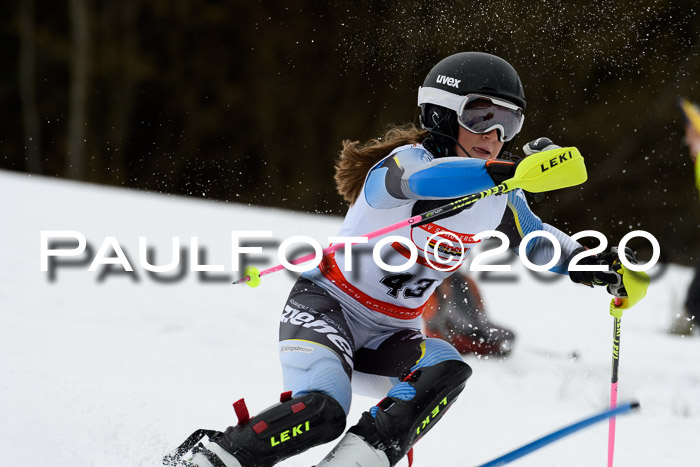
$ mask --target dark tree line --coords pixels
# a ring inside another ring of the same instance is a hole
[[[380,135],[388,124],[414,120],[417,88],[432,65],[447,54],[468,50],[488,51],[508,59],[520,73],[528,100],[525,126],[517,145],[542,135],[579,148],[587,159],[590,180],[582,187],[550,194],[535,210],[545,219],[573,232],[593,228],[616,240],[633,228],[651,231],[661,242],[666,259],[689,264],[698,253],[699,209],[687,150],[682,143],[683,121],[676,104],[680,96],[700,101],[700,24],[695,0],[591,1],[587,2],[491,0],[487,2],[374,1],[370,2],[270,1],[123,0],[119,2],[22,0],[2,6],[2,48],[0,168],[149,190],[339,214],[346,208],[332,185],[333,162],[344,138],[363,140]]]

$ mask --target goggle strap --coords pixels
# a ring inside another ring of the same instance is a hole
[[[467,103],[470,102],[472,97],[485,99],[497,106],[512,110],[523,110],[516,105],[510,102],[490,96],[473,93],[462,96],[457,95],[441,89],[429,87],[419,87],[418,98],[418,105],[429,104],[438,105],[454,111],[459,115],[463,110]],[[518,128],[510,138],[506,140],[505,130],[502,124],[496,124],[485,131],[477,132],[469,128],[461,122],[461,118],[457,119],[461,126],[475,134],[483,134],[495,128],[500,130],[500,135],[499,140],[503,141],[507,141],[513,138],[521,129],[524,119],[524,115],[520,114]]]
[[[466,96],[459,96],[437,88],[427,87],[419,87],[418,98],[418,105],[426,104],[426,103],[438,105],[449,109],[458,112]]]
[[[429,87],[419,87],[418,96],[418,106],[426,103],[438,105],[445,107],[456,112],[460,112],[465,105],[469,102],[471,97],[482,98],[488,100],[494,104],[503,107],[514,110],[522,110],[520,107],[508,101],[490,96],[476,93],[471,93],[464,96],[460,96],[441,89]]]

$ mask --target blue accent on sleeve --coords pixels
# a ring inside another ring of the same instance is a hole
[[[522,232],[522,238],[532,232],[540,230],[546,230],[545,225],[538,216],[532,212],[523,196],[518,194],[520,190],[516,190],[508,194],[508,202],[514,211],[514,216],[519,225]],[[540,253],[544,253],[546,257],[554,252],[549,241],[542,237],[537,237],[529,242],[526,249],[526,253],[530,258],[530,253],[536,249],[543,249]],[[568,262],[564,261],[562,263],[550,268],[549,271],[560,274],[569,275]],[[564,260],[567,254],[563,244],[561,252],[563,257],[560,261]],[[512,249],[517,255],[519,251],[518,245],[514,245]],[[563,240],[554,232],[555,237],[561,242]]]
[[[463,160],[441,163],[417,172],[411,175],[408,180],[409,189],[417,195],[423,197],[435,197],[454,198],[486,190],[495,186],[486,169],[484,160],[465,158]]]
[[[508,194],[508,202],[515,210],[514,215],[522,231],[522,237],[534,231],[543,230],[543,221],[531,211],[526,201],[523,197],[517,195],[517,191],[515,191]],[[528,243],[526,252],[529,254],[540,239],[536,239]],[[513,248],[517,254],[517,246]]]
[[[381,209],[395,207],[397,200],[386,191],[385,178],[389,168],[383,167],[379,167],[373,169],[369,174],[364,186],[364,195],[367,202],[372,208]]]
[[[409,146],[391,153],[390,155],[370,170],[363,190],[365,199],[370,206],[376,209],[389,209],[407,203],[410,196],[404,195],[401,186],[401,179],[406,168],[422,166],[432,160],[432,156],[422,147],[414,146]],[[392,193],[388,188],[392,185],[397,193]],[[395,159],[399,159],[398,165]]]

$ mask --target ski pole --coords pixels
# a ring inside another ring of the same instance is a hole
[[[366,234],[362,236],[369,240],[409,225],[421,226],[421,222],[427,219],[431,219],[439,214],[450,212],[464,207],[488,196],[503,193],[510,191],[505,182],[495,187],[475,194],[469,195],[458,200],[424,213],[420,214]],[[284,269],[284,265],[280,264],[259,272],[254,266],[246,268],[244,277],[232,283],[235,284],[245,282],[252,287],[259,285],[261,277],[275,272]],[[326,256],[345,246],[345,243],[337,243],[327,247],[322,250],[322,256]],[[290,261],[291,264],[300,264],[306,262],[315,258],[315,253],[312,253]]]
[[[517,167],[513,177],[494,187],[474,194],[469,195],[439,207],[369,233],[362,236],[369,240],[407,226],[417,226],[429,222],[436,216],[458,210],[489,196],[505,193],[518,188],[535,193],[550,191],[577,185],[586,181],[587,175],[584,160],[577,148],[572,147],[554,149],[534,154],[522,160]],[[279,265],[260,271],[251,265],[244,272],[244,277],[232,283],[246,283],[252,287],[258,287],[262,276],[284,269],[284,265]],[[329,255],[344,246],[344,243],[337,243],[322,250],[323,256]],[[300,264],[315,258],[315,252],[290,261],[291,264]]]
[[[623,311],[632,307],[645,297],[650,281],[649,277],[645,272],[630,270],[621,263],[619,263],[619,269],[615,268],[622,276],[622,282],[627,293],[625,298],[614,297],[610,304],[609,310],[614,319],[612,357],[611,388],[610,397],[610,410],[615,409],[617,403],[618,387],[618,377],[621,330],[621,319]],[[608,448],[608,467],[612,467],[614,454],[616,421],[614,416],[609,419]]]
[[[618,385],[618,374],[620,346],[620,336],[621,317],[614,316],[613,338],[612,355],[612,371],[611,380],[610,403],[610,410],[615,409],[617,405]],[[609,418],[608,443],[608,467],[612,467],[614,454],[616,421],[615,416]],[[620,298],[614,297],[614,306],[618,307],[623,304]]]
[[[562,428],[556,431],[535,440],[523,446],[484,464],[477,467],[494,467],[507,464],[528,454],[543,447],[580,430],[614,416],[631,412],[639,407],[639,402],[632,402],[622,404],[614,409],[606,410],[590,417]]]

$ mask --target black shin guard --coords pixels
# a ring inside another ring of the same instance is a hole
[[[473,370],[463,361],[448,360],[429,367],[416,370],[390,392],[388,396],[369,412],[364,412],[359,423],[348,430],[361,437],[372,446],[385,452],[393,467],[408,451],[443,415],[463,389]]]
[[[293,398],[269,408],[246,423],[230,427],[224,432],[210,439],[232,455],[245,467],[269,467],[282,460],[320,444],[332,441],[343,433],[345,427],[346,415],[340,404],[335,399],[325,394],[316,392]]]

